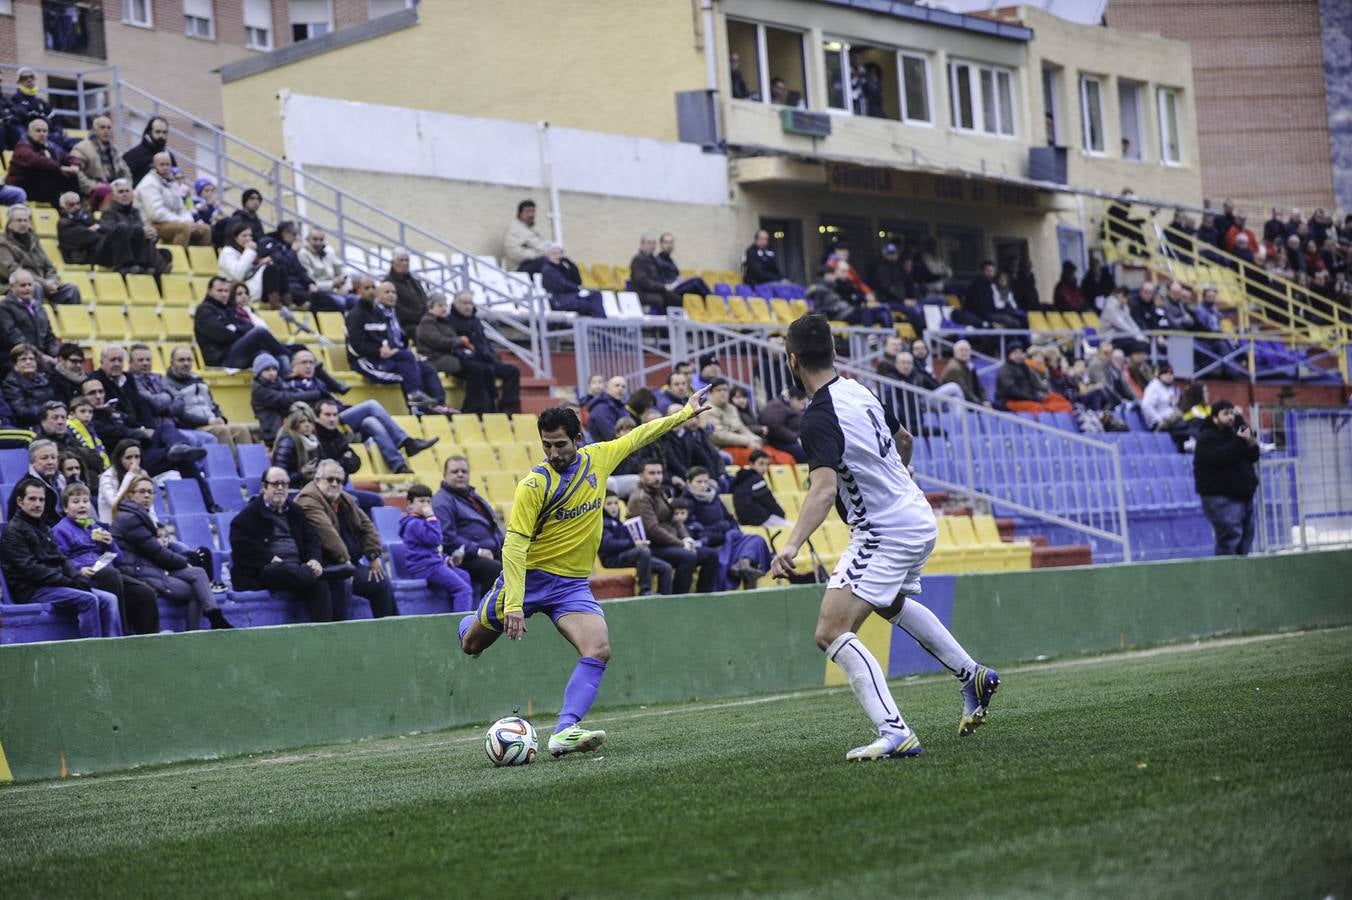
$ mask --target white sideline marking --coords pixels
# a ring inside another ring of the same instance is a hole
[[[375,754],[390,755],[482,742],[481,735],[461,735],[432,740],[415,740],[410,745],[403,742],[421,737],[417,734],[403,737],[375,739],[371,741],[344,745],[341,749],[282,754],[218,764],[169,763],[170,768],[118,774],[79,776],[63,781],[49,781],[0,787],[0,797],[10,794],[167,777],[192,776],[257,767]],[[1215,649],[1346,631],[1345,627],[1228,638],[1220,638],[1139,650],[1006,667],[999,670],[1004,674],[1079,668]],[[848,690],[845,686],[815,688],[728,701],[686,703],[654,709],[590,718],[589,722],[600,724],[744,707],[844,692]],[[888,680],[914,683],[949,678],[945,672],[901,677]]]

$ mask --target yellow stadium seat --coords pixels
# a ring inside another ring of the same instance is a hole
[[[518,413],[512,416],[513,431],[517,441],[538,446],[539,437],[538,430],[538,419],[535,413]]]
[[[425,437],[421,418],[411,415],[399,415],[397,416],[391,416],[392,420],[410,436],[416,438],[421,438]]]
[[[131,334],[135,340],[151,342],[162,340],[164,336],[163,331],[163,321],[161,315],[151,306],[131,306],[128,310],[128,320]]]
[[[489,444],[500,447],[506,444],[514,443],[515,439],[509,418],[505,413],[483,413],[481,425],[483,433]]]
[[[194,303],[195,299],[189,278],[186,274],[167,274],[161,276],[161,287],[163,294],[163,301],[167,304],[181,305],[185,306]]]
[[[471,475],[477,477],[491,471],[501,471],[496,455],[491,447],[480,444],[466,444],[464,448],[466,457],[470,467]]]
[[[703,270],[699,273],[699,277],[712,289],[713,285],[721,281],[721,273],[716,270]]]
[[[512,473],[518,477],[522,477],[540,462],[539,455],[528,445],[517,443],[497,444],[499,464],[502,469]]]
[[[324,365],[331,372],[351,372],[351,366],[344,345],[321,347]],[[349,397],[350,405],[354,405],[358,401]]]
[[[203,246],[188,246],[187,251],[190,270],[197,275],[215,276],[218,272],[218,263],[216,251],[213,247]]]
[[[492,503],[510,503],[515,494],[516,485],[518,479],[510,473],[501,471],[488,471],[482,473],[478,476],[485,487],[485,497]],[[471,468],[472,474],[475,469]]]
[[[55,330],[63,341],[88,341],[93,335],[92,325],[88,308],[83,305],[59,305],[55,307],[57,321]]]
[[[193,338],[193,319],[185,307],[170,307],[166,306],[162,312],[164,335],[171,340],[189,340]]]
[[[169,251],[171,261],[171,272],[183,275],[190,273],[191,268],[185,246],[174,244],[159,245],[157,249]]]
[[[768,479],[772,492],[777,496],[782,493],[796,493],[803,489],[800,485],[794,467],[787,465],[771,465],[768,474]]]
[[[718,295],[712,294],[705,297],[705,321],[716,324],[730,324],[733,320],[730,315],[726,299]]]
[[[153,276],[146,274],[132,274],[125,277],[127,291],[131,304],[155,306],[161,302],[160,290]]]
[[[773,324],[773,318],[771,314],[768,302],[763,297],[751,297],[746,300],[747,305],[752,321],[758,324]]]
[[[83,270],[67,270],[61,272],[59,280],[64,284],[70,284],[76,286],[80,291],[85,302],[96,302],[91,281],[90,272]]]
[[[617,290],[621,287],[616,284],[615,273],[609,265],[597,263],[590,266],[590,276],[596,288],[602,290]]]
[[[724,270],[719,273],[719,280],[728,285],[734,287],[743,283],[743,279],[740,273],[732,270]]]
[[[1100,321],[1098,313],[1092,310],[1088,310],[1081,313],[1081,320],[1085,326],[1095,329],[1096,331],[1100,329]]]
[[[983,546],[998,548],[1003,553],[1005,565],[1004,569],[1008,571],[1019,571],[1031,569],[1032,542],[1024,540],[1005,541],[1001,538],[994,517],[987,515],[972,515],[971,520],[977,538]]]
[[[438,450],[445,459],[447,445],[456,444],[451,428],[450,420],[445,415],[428,415],[421,418],[422,434],[427,438],[439,438]]]
[[[3,163],[3,167],[7,170],[13,155],[13,151],[7,149],[0,153],[0,159]]]
[[[682,300],[683,309],[686,315],[690,320],[698,322],[703,322],[707,321],[705,298],[697,294],[684,294]]]
[[[425,451],[408,459],[408,463],[416,479],[435,490],[441,481],[442,467],[439,461],[432,452]]]
[[[801,507],[803,494],[796,492],[795,493],[775,494],[775,499],[778,501],[785,512],[785,517],[795,522],[801,513]]]
[[[1055,330],[1070,330],[1071,327],[1064,317],[1062,313],[1058,311],[1050,311],[1045,313],[1045,317],[1050,327]]]
[[[199,275],[190,275],[190,281],[194,298],[199,301],[205,299],[207,296],[211,280],[215,276]]]
[[[1074,311],[1068,311],[1061,314],[1068,328],[1077,331],[1082,331],[1084,327],[1083,322],[1079,313]]]
[[[631,275],[630,267],[626,266],[617,266],[613,267],[615,290],[620,291],[625,290]]]
[[[914,341],[918,336],[910,322],[904,321],[896,323],[895,328],[898,336],[907,341]]]
[[[122,309],[114,306],[96,306],[94,310],[94,335],[98,340],[114,342],[119,342],[125,340],[127,336],[127,322]]]
[[[782,298],[775,298],[769,301],[769,306],[775,320],[781,324],[791,324],[794,319],[794,315],[789,301]]]
[[[344,313],[336,311],[323,311],[314,314],[319,332],[326,337],[335,340],[346,340],[346,327]]]
[[[471,413],[463,413],[452,416],[452,422],[455,432],[461,444],[488,444],[489,442],[483,432],[482,426],[477,416]]]
[[[1037,331],[1046,331],[1051,330],[1051,326],[1045,314],[1040,311],[1029,311],[1028,318],[1030,328]]]
[[[810,312],[809,306],[806,299],[799,298],[789,301],[792,315],[791,321],[806,315]]]
[[[59,212],[55,209],[30,205],[32,231],[41,237],[55,238],[57,234],[57,226],[59,219]]]
[[[735,323],[740,324],[749,324],[753,320],[745,298],[737,295],[732,295],[727,298],[727,305],[729,318]]]
[[[126,303],[129,299],[126,285],[121,274],[114,272],[96,272],[93,276],[93,288],[95,296],[100,303]]]

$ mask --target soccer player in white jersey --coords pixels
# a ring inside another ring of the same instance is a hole
[[[854,381],[840,378],[834,367],[834,344],[828,320],[820,315],[807,315],[790,324],[785,345],[788,367],[812,398],[802,418],[801,441],[810,469],[810,486],[793,533],[771,564],[772,575],[791,574],[798,551],[834,507],[852,530],[851,542],[831,575],[821,605],[815,635],[818,646],[840,667],[877,731],[878,739],[847,752],[847,761],[919,756],[921,743],[900,714],[878,662],[855,634],[870,614],[875,613],[903,628],[960,680],[963,704],[958,734],[966,736],[983,723],[988,705],[1000,683],[998,673],[975,662],[937,617],[911,595],[919,593],[921,569],[935,546],[938,530],[933,511],[908,472],[913,438],[871,391]]]

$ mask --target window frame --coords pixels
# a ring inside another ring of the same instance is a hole
[[[902,123],[924,127],[935,127],[936,121],[933,88],[932,68],[929,54],[914,50],[901,49],[896,52],[896,63],[898,75],[898,98]],[[907,98],[906,72],[903,60],[908,58],[918,60],[923,64],[926,111],[929,119],[912,118]]]
[[[1147,86],[1145,82],[1128,78],[1117,78],[1118,87],[1119,123],[1120,131],[1124,113],[1122,101],[1124,86],[1132,86],[1135,90],[1136,99],[1135,104],[1136,116],[1137,156],[1120,156],[1123,160],[1133,162],[1148,162],[1146,148],[1147,144],[1146,125],[1143,104]],[[1119,139],[1126,139],[1127,135],[1123,132],[1119,134]]]
[[[1017,127],[1018,109],[1016,95],[1016,71],[1007,67],[951,56],[947,62],[947,76],[949,84],[950,128],[961,133],[1008,140],[1019,140]],[[961,94],[959,87],[959,69],[967,69],[966,80],[971,103],[970,114],[972,125],[959,124],[957,102]],[[987,124],[985,105],[987,100],[983,87],[988,77],[991,90],[990,100],[995,122]],[[1006,88],[1007,110],[1002,102],[1000,86],[1002,81]],[[1008,124],[1008,132],[1002,129]]]
[[[826,102],[825,111],[830,114],[839,114],[854,116],[850,85],[848,81],[850,72],[849,55],[851,44],[847,39],[823,34],[821,48],[823,55],[823,71],[825,77],[825,54],[831,52],[827,45],[831,43],[839,43],[839,50],[835,51],[839,56],[841,79],[841,91],[844,104],[844,108],[831,106],[830,87],[830,79],[826,76]]]
[[[1086,154],[1094,156],[1107,156],[1106,147],[1106,134],[1104,129],[1103,86],[1104,80],[1102,76],[1081,73],[1079,79],[1079,87],[1081,110],[1082,138],[1081,150]],[[1096,88],[1098,116],[1097,131],[1100,146],[1096,149],[1091,145],[1090,110],[1088,86],[1091,82]]]
[[[266,1],[268,17],[266,26],[259,24],[251,24],[249,13],[250,0],[242,0],[241,9],[245,38],[245,45],[246,49],[261,51],[270,51],[276,47],[275,21],[271,3]],[[260,33],[265,37],[267,42],[259,43],[253,39],[254,35]]]
[[[1041,75],[1044,110],[1044,130],[1045,128],[1045,114],[1050,113],[1053,121],[1052,146],[1059,147],[1066,146],[1062,113],[1062,100],[1061,96],[1064,74],[1064,68],[1049,65],[1044,61],[1042,66]]]
[[[134,27],[149,29],[154,29],[154,0],[122,0],[122,13],[121,20],[122,24]],[[143,21],[136,18],[133,13],[138,2],[143,3],[145,15]]]
[[[798,108],[780,104],[774,104],[771,100],[771,75],[769,69],[767,28],[798,35],[800,48],[800,58],[799,63],[803,79],[802,103],[804,109],[810,108],[811,81],[806,48],[809,33],[799,29],[733,16],[726,16],[724,24],[724,38],[726,46],[727,26],[730,22],[755,28],[756,66],[759,87],[757,100],[747,97],[729,99],[784,108]],[[725,69],[728,61],[724,60]]]
[[[1160,163],[1167,166],[1178,167],[1185,166],[1181,132],[1180,104],[1182,93],[1180,89],[1161,86],[1157,86],[1156,91],[1160,146]],[[1168,151],[1168,135],[1166,129],[1165,98],[1172,98],[1172,117],[1171,128],[1167,130],[1172,133],[1177,152],[1176,157],[1171,157]]]
[[[209,12],[209,16],[198,15],[194,12],[190,12],[188,8],[190,4],[185,0],[183,4],[184,30],[185,36],[196,39],[214,41],[216,36],[215,29],[214,3],[209,0],[205,3],[205,8]],[[206,33],[199,33],[191,29],[192,22],[206,22]]]

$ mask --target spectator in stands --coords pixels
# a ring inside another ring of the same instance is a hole
[[[686,492],[692,505],[687,531],[704,546],[718,551],[718,564],[719,582],[715,590],[729,590],[739,581],[745,589],[753,589],[769,567],[770,553],[763,537],[742,532],[732,514],[719,498],[717,487],[706,470],[695,468],[687,471]]]
[[[948,280],[953,278],[953,270],[942,253],[936,238],[927,238],[916,268],[916,279],[922,292],[922,298],[943,293]]]
[[[994,328],[1017,329],[1025,325],[1022,315],[1009,300],[999,295],[995,283],[995,263],[985,259],[981,264],[979,275],[970,283],[964,295],[961,309],[953,311],[951,315],[955,322],[977,328]]]
[[[119,612],[126,634],[156,634],[159,630],[159,616],[155,589],[132,575],[122,573],[114,562],[97,565],[103,554],[110,553],[119,558],[123,555],[113,535],[111,525],[94,519],[89,488],[85,483],[68,483],[62,494],[64,516],[52,529],[52,536],[64,556],[78,569],[97,569],[90,578],[92,585],[117,597],[119,601]]]
[[[1086,366],[1087,382],[1091,390],[1099,391],[1103,398],[1102,405],[1105,409],[1114,407],[1121,403],[1133,400],[1134,396],[1126,383],[1121,369],[1114,361],[1115,353],[1122,353],[1115,348],[1112,340],[1106,339],[1099,342],[1094,358]]]
[[[1247,263],[1254,264],[1257,260],[1253,249],[1258,246],[1252,243],[1248,234],[1242,233],[1236,236],[1235,242],[1230,251],[1234,256]]]
[[[614,569],[633,567],[636,571],[637,592],[640,597],[653,594],[652,581],[655,573],[658,580],[658,593],[664,595],[672,594],[673,568],[665,560],[653,557],[649,541],[645,538],[636,536],[620,517],[621,513],[620,500],[615,491],[607,489],[603,506],[603,530],[597,557],[603,566]]]
[[[850,248],[843,244],[837,244],[827,263],[828,267],[834,269],[836,277],[836,289],[851,307],[845,319],[848,323],[869,327],[892,328],[891,309],[881,304],[872,288],[862,280],[857,271],[849,262]]]
[[[740,67],[740,54],[734,51],[729,54],[729,79],[731,95],[735,99],[744,99],[749,97],[750,93]]]
[[[1275,206],[1270,210],[1270,219],[1264,223],[1263,232],[1263,239],[1265,243],[1274,243],[1285,238],[1286,222],[1282,219],[1280,208]]]
[[[743,281],[748,285],[754,287],[764,284],[771,284],[785,282],[786,278],[781,268],[775,251],[769,247],[770,237],[768,230],[760,229],[755,232],[752,244],[744,252],[742,264]]]
[[[272,447],[271,458],[275,466],[287,472],[292,488],[299,488],[311,481],[320,461],[319,439],[316,435],[316,418],[312,408],[301,401],[295,401],[278,431]]]
[[[299,258],[297,251],[299,243],[299,229],[294,221],[281,221],[273,232],[268,233],[258,245],[258,254],[270,260],[268,268],[275,271],[280,295],[275,302],[268,288],[263,288],[270,304],[283,307],[292,306],[298,309],[320,311],[346,311],[349,306],[345,298],[336,299],[320,291]]]
[[[971,366],[971,344],[965,340],[959,340],[953,346],[953,357],[945,368],[940,381],[941,386],[952,383],[957,384],[962,390],[963,399],[969,402],[987,406],[991,405],[985,391]]]
[[[730,456],[734,464],[747,465],[751,451],[761,449],[769,454],[774,464],[794,464],[795,460],[790,454],[771,448],[766,448],[761,437],[746,426],[742,421],[735,406],[730,403],[730,386],[726,380],[719,378],[710,383],[712,388],[709,397],[711,412],[716,424],[712,436],[714,445]]]
[[[283,368],[289,370],[290,350],[284,346],[263,325],[251,326],[247,320],[239,315],[230,295],[230,281],[217,275],[210,280],[206,298],[197,306],[194,317],[194,335],[206,365],[239,369],[248,367],[259,353],[271,353]]]
[[[252,364],[253,379],[251,387],[251,406],[259,425],[260,439],[266,444],[271,444],[275,439],[284,418],[296,402],[308,403],[318,399],[317,394],[307,398],[304,394],[289,391],[280,377],[278,359],[270,353],[264,352],[255,357]]]
[[[610,474],[607,484],[618,494],[628,495],[636,489],[643,463],[651,459],[661,461],[662,456],[659,444],[653,443],[636,450],[618,464]],[[645,423],[662,415],[656,408],[648,408],[638,418],[627,415],[617,419],[615,426],[615,438],[623,437],[635,428],[640,419]]]
[[[188,557],[165,544],[160,537],[158,524],[150,514],[156,488],[150,475],[140,475],[133,478],[127,491],[114,506],[111,531],[123,552],[117,564],[121,571],[148,585],[172,604],[187,606],[187,630],[196,630],[198,615],[205,615],[214,630],[233,628],[215,601],[209,574],[201,567],[192,564]]]
[[[353,443],[360,441],[363,437],[348,429],[340,419],[340,403],[331,397],[324,397],[314,407],[315,427],[314,434],[318,442],[316,455],[319,460],[331,460],[337,462],[348,475],[353,475],[361,469],[362,461],[352,449]],[[343,489],[354,498],[361,509],[369,514],[370,509],[385,505],[382,496],[378,493],[357,489],[349,484]],[[409,470],[402,458],[396,456],[401,468],[394,470],[407,475]]]
[[[536,205],[533,200],[525,199],[518,204],[515,218],[504,232],[502,264],[504,269],[511,271],[522,270],[527,264],[536,260],[545,253],[545,241],[535,229]]]
[[[68,424],[68,407],[63,401],[53,400],[43,404],[41,410],[41,418],[30,437],[49,440],[55,444],[61,456],[72,455],[80,462],[81,473],[91,470],[97,475],[106,464],[100,453],[92,448],[86,447],[71,430]],[[59,465],[57,471],[64,474]]]
[[[45,309],[35,298],[35,279],[27,269],[17,269],[9,274],[10,291],[0,302],[0,351],[8,355],[18,344],[26,344],[36,348],[41,363],[48,366],[54,364],[58,346]]]
[[[241,224],[247,227],[255,244],[261,244],[267,231],[258,213],[262,203],[262,195],[257,189],[249,188],[242,191],[240,206],[228,217],[219,220],[212,226],[213,244],[219,248],[224,247],[232,241],[231,236]]]
[[[351,282],[345,273],[345,267],[336,250],[326,244],[326,232],[318,226],[311,226],[306,235],[304,246],[299,250],[298,258],[314,288],[314,293],[320,295],[327,301],[315,306],[318,297],[311,295],[311,309],[334,309],[345,311],[356,302],[356,295],[350,293]]]
[[[195,220],[186,205],[187,186],[176,176],[169,152],[159,152],[152,159],[152,168],[135,186],[136,199],[148,223],[155,228],[161,242],[186,246],[190,245],[207,246],[211,243],[210,226]]]
[[[43,406],[50,401],[62,402],[64,398],[58,387],[39,367],[39,351],[32,344],[20,343],[11,348],[10,355],[12,369],[0,384],[0,389],[11,412],[13,424],[27,428],[36,428],[41,420]]]
[[[675,594],[685,594],[690,592],[695,570],[699,567],[699,579],[695,589],[701,593],[711,593],[719,582],[718,552],[711,547],[700,547],[675,521],[672,504],[663,491],[663,465],[651,460],[645,464],[640,475],[640,486],[629,498],[626,505],[629,515],[641,519],[653,557],[667,562],[674,569],[673,590]],[[691,471],[705,471],[697,467]]]
[[[1165,432],[1174,435],[1179,448],[1188,435],[1182,412],[1179,406],[1179,392],[1174,383],[1173,367],[1166,363],[1160,366],[1154,377],[1146,386],[1141,405],[1141,411],[1146,424],[1152,431]]]
[[[888,243],[883,248],[882,256],[875,264],[871,283],[875,285],[880,300],[888,306],[892,312],[901,314],[912,327],[917,335],[923,333],[925,326],[923,309],[919,303],[918,288],[915,278],[913,259],[909,256],[901,257],[896,243]]]
[[[664,385],[654,393],[655,407],[660,411],[664,411],[673,404],[682,406],[688,401],[690,394],[690,376],[673,368]]]
[[[266,300],[274,309],[290,303],[284,273],[274,264],[268,248],[256,243],[251,228],[245,223],[238,222],[229,226],[228,241],[218,254],[218,275],[230,281],[244,283],[249,287],[250,299],[255,301]]]
[[[543,289],[549,294],[551,307],[558,311],[575,312],[580,315],[601,318],[606,317],[600,292],[583,288],[581,274],[576,265],[564,255],[564,247],[560,244],[551,242],[546,245],[545,254],[540,266],[540,271]]]
[[[698,370],[696,375],[692,380],[692,388],[698,390],[710,385],[717,379],[721,378],[721,369],[716,353],[709,352],[702,354],[698,357]]]
[[[640,301],[647,307],[658,310],[682,305],[682,298],[673,290],[678,284],[678,280],[668,281],[663,278],[660,267],[655,256],[658,241],[652,234],[643,234],[640,240],[639,250],[631,260],[629,287],[638,293]]]
[[[67,421],[68,436],[78,447],[83,460],[99,459],[97,466],[91,463],[86,466],[89,475],[97,479],[110,463],[110,457],[93,424],[94,410],[93,404],[84,396],[77,396],[69,401],[69,417]]]
[[[482,596],[502,573],[501,554],[504,535],[491,507],[471,485],[468,461],[461,455],[451,455],[445,460],[442,482],[432,501],[435,516],[441,527],[443,551],[452,554],[463,553],[459,566],[467,572],[474,585],[475,596]]]
[[[760,450],[751,452],[748,466],[742,467],[734,477],[731,490],[737,521],[743,525],[773,528],[791,527],[792,523],[786,517],[785,511],[775,497],[766,478],[770,463],[769,456]]]
[[[141,406],[141,417],[147,424],[167,420],[177,426],[173,410],[176,391],[163,376],[153,372],[153,357],[149,345],[138,343],[132,345],[125,354],[120,347],[107,347],[102,355],[105,372],[111,358],[116,357],[119,361],[125,357],[129,364],[129,374],[119,376],[123,382],[130,382],[128,388],[135,391]],[[186,443],[195,446],[205,446],[218,443],[218,439],[211,432],[189,428],[177,430]],[[107,376],[102,376],[110,396],[114,395],[108,385]]]
[[[431,295],[428,302],[428,308],[419,322],[415,334],[415,342],[418,350],[438,372],[464,379],[462,360],[472,353],[468,339],[461,336],[449,318],[450,304],[444,294],[438,292]]]
[[[12,122],[20,126],[26,126],[36,119],[42,119],[51,123],[52,140],[59,148],[66,148],[70,143],[59,124],[54,121],[55,111],[52,105],[40,95],[35,70],[25,65],[16,72],[16,92],[8,98],[7,104]]]
[[[1259,487],[1255,466],[1261,454],[1253,430],[1237,414],[1233,403],[1221,399],[1213,405],[1209,417],[1197,434],[1194,462],[1195,485],[1202,502],[1203,511],[1213,528],[1216,555],[1248,555],[1252,547],[1255,529],[1255,512],[1254,495]]]
[[[91,265],[101,261],[99,251],[103,242],[103,233],[99,224],[95,222],[90,212],[81,205],[80,195],[68,190],[59,197],[59,218],[57,226],[57,245],[61,257],[66,264]]]
[[[432,447],[438,442],[438,438],[423,439],[413,438],[402,429],[378,401],[367,400],[349,407],[333,396],[334,391],[345,393],[348,389],[333,379],[320,369],[313,353],[309,349],[301,348],[292,355],[292,372],[282,381],[293,400],[302,399],[318,411],[325,402],[332,402],[336,409],[337,419],[360,436],[361,440],[370,440],[375,443],[382,457],[392,472],[403,473],[410,471],[401,451],[411,457]],[[324,422],[321,414],[320,427],[335,427]]]
[[[460,376],[465,385],[464,412],[484,413],[496,411],[514,413],[520,409],[520,370],[513,364],[499,361],[481,322],[477,316],[472,294],[466,290],[455,295],[450,314],[450,320],[457,332],[469,342],[470,354],[461,358],[462,372]],[[501,384],[500,395],[496,386],[500,380]]]
[[[587,388],[584,394],[581,384],[579,384],[577,396],[578,405],[583,408],[590,403],[593,398],[604,392],[606,377],[600,373],[591,373],[587,380]]]
[[[1126,354],[1128,360],[1123,369],[1126,382],[1133,392],[1135,400],[1143,397],[1145,387],[1154,377],[1154,370],[1148,359],[1150,348],[1148,342],[1136,341],[1115,350],[1115,355],[1118,350]]]
[[[128,438],[120,441],[115,445],[111,458],[111,464],[101,474],[97,483],[98,496],[97,500],[99,520],[111,521],[114,515],[117,502],[129,489],[134,478],[146,473],[142,466],[143,453],[140,444],[134,439]]]
[[[45,486],[34,479],[25,477],[15,487],[11,501],[13,508],[0,539],[0,561],[10,600],[15,603],[49,603],[56,611],[76,613],[81,637],[114,637],[122,634],[117,597],[95,586],[89,579],[94,573],[91,567],[78,568],[62,551],[42,519],[48,500]]]
[[[932,376],[935,374],[928,346],[922,338],[917,337],[910,343],[910,349],[913,359],[916,368]]]
[[[396,248],[393,252],[390,269],[384,280],[393,285],[396,293],[395,314],[404,333],[408,335],[415,334],[418,324],[428,308],[428,296],[424,285],[411,271],[411,252],[404,248]]]
[[[1168,323],[1168,327],[1173,330],[1194,330],[1196,326],[1195,317],[1189,312],[1188,291],[1177,281],[1171,281],[1163,300],[1164,313]]]
[[[45,438],[39,438],[32,441],[27,450],[29,465],[24,478],[42,485],[46,493],[47,501],[41,516],[43,524],[49,527],[55,526],[62,516],[61,495],[65,487],[65,480],[59,469],[59,449],[56,443]],[[8,515],[13,516],[20,493],[16,491],[10,497],[8,505]]]
[[[731,389],[729,399],[730,403],[735,409],[744,426],[764,440],[768,429],[760,423],[755,413],[751,408],[751,395],[745,387],[738,386]]]
[[[1067,260],[1062,263],[1061,277],[1055,288],[1053,304],[1056,310],[1064,312],[1080,312],[1088,308],[1086,297],[1077,283],[1075,276],[1077,266],[1071,261]]]
[[[1108,296],[1113,293],[1116,287],[1114,276],[1103,264],[1101,257],[1096,253],[1091,253],[1089,257],[1089,267],[1080,283],[1080,292],[1087,303],[1092,303],[1095,310],[1102,310]]]
[[[801,419],[807,404],[806,395],[800,387],[789,387],[784,391],[772,397],[759,409],[759,423],[765,430],[763,436],[764,443],[773,449],[789,455],[796,463],[807,461],[800,442]],[[757,451],[753,451],[748,457],[754,460]]]
[[[698,466],[722,476],[724,472],[722,458],[712,442],[709,431],[704,424],[712,414],[711,410],[663,435],[658,444],[664,464],[664,476],[673,487],[680,488],[684,486],[684,476],[690,468]],[[670,404],[667,409],[668,415],[674,408],[684,404]]]
[[[1072,408],[1066,398],[1043,389],[1037,382],[1036,376],[1027,363],[1023,346],[1018,342],[1010,342],[1006,348],[1006,362],[997,370],[996,387],[996,402],[1002,404],[1010,411],[1024,413],[1059,412],[1070,412]]]
[[[1143,243],[1143,219],[1131,217],[1131,208],[1135,201],[1134,191],[1129,187],[1124,187],[1119,196],[1110,202],[1106,211],[1106,218],[1110,238],[1115,241],[1125,239],[1135,244]]]
[[[450,411],[445,403],[446,395],[436,370],[432,365],[419,359],[409,348],[406,336],[396,312],[398,297],[396,286],[387,279],[373,289],[369,279],[363,278],[358,286],[361,301],[346,314],[348,358],[354,368],[371,382],[398,385],[402,387],[410,407],[444,415]]]
[[[251,431],[246,423],[230,423],[213,397],[210,387],[192,371],[196,360],[190,346],[178,345],[171,350],[169,368],[164,377],[165,384],[175,393],[169,410],[179,428],[200,430],[212,435],[220,442],[230,446],[233,452],[238,444],[252,442]],[[133,369],[137,364],[135,348],[133,354]]]
[[[155,245],[159,235],[155,228],[144,221],[134,202],[134,193],[130,180],[120,179],[113,180],[108,202],[100,216],[98,226],[104,237],[96,261],[113,268],[124,274],[161,274],[169,270],[168,252],[162,256]]]
[[[294,505],[301,510],[320,547],[320,562],[329,569],[328,588],[333,595],[344,591],[343,600],[334,600],[335,612],[350,609],[349,591],[368,600],[373,618],[399,615],[389,575],[384,565],[382,542],[375,526],[353,497],[342,490],[347,477],[343,466],[334,459],[323,459],[318,463],[314,478],[299,491]],[[351,571],[351,576],[341,577],[343,571]]]
[[[845,299],[845,286],[841,284],[835,266],[824,265],[817,270],[817,281],[807,288],[806,297],[814,311],[823,315],[832,321],[847,321],[855,311],[853,306]]]
[[[1196,231],[1196,238],[1199,244],[1203,245],[1202,254],[1204,258],[1218,261],[1219,257],[1209,249],[1213,247],[1220,248],[1223,243],[1224,236],[1220,234],[1215,222],[1215,216],[1211,213],[1204,213],[1202,217],[1201,222]]]
[[[218,222],[223,221],[228,215],[223,203],[217,201],[217,186],[210,178],[202,177],[194,181],[193,191],[194,195],[191,202],[193,218],[198,222],[213,226]]]
[[[80,168],[78,157],[71,156],[54,143],[49,141],[48,123],[45,119],[37,118],[28,123],[26,138],[18,143],[9,162],[5,179],[5,184],[23,191],[28,201],[56,205],[62,192],[78,190],[77,174]]]
[[[660,276],[665,282],[672,285],[671,290],[675,295],[695,294],[706,296],[712,291],[702,277],[682,278],[679,267],[673,259],[674,237],[670,232],[660,234],[658,243],[659,249],[655,256]]]
[[[592,441],[607,441],[615,438],[615,424],[618,419],[629,414],[625,402],[628,393],[627,382],[623,376],[614,376],[606,381],[604,392],[591,399],[587,408],[588,416],[588,431]]]
[[[399,533],[406,550],[405,567],[409,577],[424,580],[431,591],[449,603],[451,612],[467,612],[473,609],[475,599],[469,575],[459,567],[465,552],[460,547],[450,554],[444,552],[442,529],[432,506],[432,491],[426,485],[414,484],[407,491],[408,513],[400,519]]]
[[[1251,250],[1259,245],[1256,235],[1246,227],[1247,216],[1245,212],[1239,211],[1234,214],[1234,224],[1228,229],[1225,239],[1225,246],[1227,250],[1234,251],[1241,235],[1245,238],[1245,246]]]
[[[31,230],[31,213],[27,206],[14,206],[9,209],[4,232],[0,239],[0,277],[9,277],[19,270],[27,270],[33,278],[33,298],[36,303],[45,300],[53,304],[77,304],[82,302],[81,292],[75,284],[62,284],[59,280],[59,273],[43,248],[37,235]]]
[[[167,146],[169,127],[167,122],[164,118],[156,116],[150,119],[143,130],[141,141],[123,155],[123,160],[130,172],[130,180],[137,185],[153,167],[153,159],[156,154],[163,152],[169,152],[171,167],[178,167],[177,161]]]
[[[284,470],[274,466],[264,471],[260,491],[231,522],[229,533],[234,587],[238,590],[267,590],[298,598],[306,606],[311,622],[326,622],[346,618],[345,593],[341,588],[331,592],[320,560],[323,552],[317,535],[302,510],[288,499],[289,477]]]
[[[1099,333],[1108,338],[1117,338],[1126,337],[1139,339],[1144,337],[1144,332],[1129,310],[1130,304],[1129,293],[1125,287],[1115,287],[1105,299],[1100,316],[1100,324]]]

